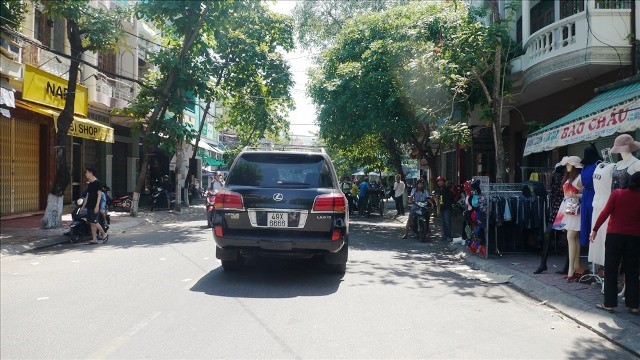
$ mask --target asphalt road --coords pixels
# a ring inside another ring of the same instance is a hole
[[[432,245],[399,239],[402,224],[390,219],[354,219],[351,224],[350,258],[346,276],[328,275],[316,262],[295,260],[251,259],[243,272],[225,273],[215,257],[212,237],[203,215],[181,216],[182,222],[163,221],[112,235],[109,244],[93,246],[68,244],[21,255],[2,258],[1,269],[0,357],[4,359],[135,358],[164,359],[188,358],[271,359],[431,359],[435,358],[530,359],[633,359],[630,354],[554,311],[505,285],[485,283],[459,276],[464,267],[439,244]]]

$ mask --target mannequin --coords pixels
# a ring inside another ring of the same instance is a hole
[[[613,163],[604,163],[604,162],[597,165],[593,173],[593,185],[595,193],[592,204],[593,208],[592,220],[591,222],[593,225],[602,211],[611,193],[612,181]],[[588,261],[601,265],[604,265],[605,255],[605,243],[606,231],[600,231],[589,246]],[[608,224],[608,217],[603,225],[606,230]]]
[[[585,148],[584,152],[584,156],[582,161],[583,167],[580,178],[580,185],[583,189],[581,201],[580,216],[581,214],[580,243],[581,246],[589,246],[589,235],[591,231],[593,208],[593,200],[595,196],[595,193],[593,185],[593,174],[597,166],[597,162],[602,160],[594,143],[591,143],[589,147]]]
[[[563,187],[564,199],[556,216],[554,223],[552,227],[557,230],[565,230],[567,234],[569,263],[566,282],[572,282],[577,278],[573,275],[581,263],[579,261],[580,249],[579,235],[581,218],[579,213],[575,214],[568,212],[573,204],[579,203],[581,197],[580,182],[580,172],[582,168],[581,158],[575,156],[569,156],[562,159],[561,163],[565,165],[565,175],[563,179]]]
[[[552,177],[550,189],[551,190],[550,197],[550,211],[548,219],[548,226],[545,232],[543,240],[543,246],[541,260],[539,267],[534,272],[534,274],[539,274],[547,270],[547,262],[551,239],[555,231],[552,227],[553,222],[562,202],[564,197],[562,187],[562,180],[565,169],[561,163],[557,163],[555,167]],[[564,269],[557,272],[560,274],[565,274],[568,270],[568,259],[567,257]]]

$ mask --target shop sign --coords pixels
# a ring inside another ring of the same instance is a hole
[[[114,129],[110,127],[94,121],[75,117],[68,131],[68,135],[93,140],[114,143]],[[57,124],[58,116],[55,117],[56,125],[57,130]]]
[[[629,103],[604,110],[595,115],[571,122],[563,126],[546,131],[528,138],[525,147],[524,156],[534,153],[548,151],[560,147],[580,142],[591,141],[601,137],[609,136],[618,133],[630,132],[640,128],[640,98]]]
[[[59,109],[64,109],[68,84],[67,80],[44,71],[27,64],[25,66],[22,99]],[[76,94],[74,104],[74,110],[76,114],[87,116],[88,112],[88,92],[86,87],[78,84],[76,87]]]

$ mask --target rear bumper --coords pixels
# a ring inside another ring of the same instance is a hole
[[[346,241],[344,237],[336,241],[315,239],[307,239],[300,237],[283,238],[252,236],[254,237],[242,236],[230,236],[218,237],[214,236],[217,247],[227,250],[236,250],[243,253],[262,253],[266,254],[283,253],[316,254],[336,253],[341,250],[343,246],[346,246]]]

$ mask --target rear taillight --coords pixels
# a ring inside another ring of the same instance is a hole
[[[224,234],[223,233],[223,229],[222,225],[216,225],[213,230],[216,237],[221,238],[222,238]]]
[[[326,194],[324,195],[320,195],[315,198],[313,208],[312,210],[315,212],[346,212],[346,197],[342,194]]]
[[[336,241],[340,239],[342,235],[342,229],[336,228],[335,227],[332,231],[332,235],[331,239],[332,241]]]
[[[243,210],[243,199],[241,194],[234,192],[226,190],[221,190],[216,194],[215,199],[215,205],[216,209],[227,210]]]

